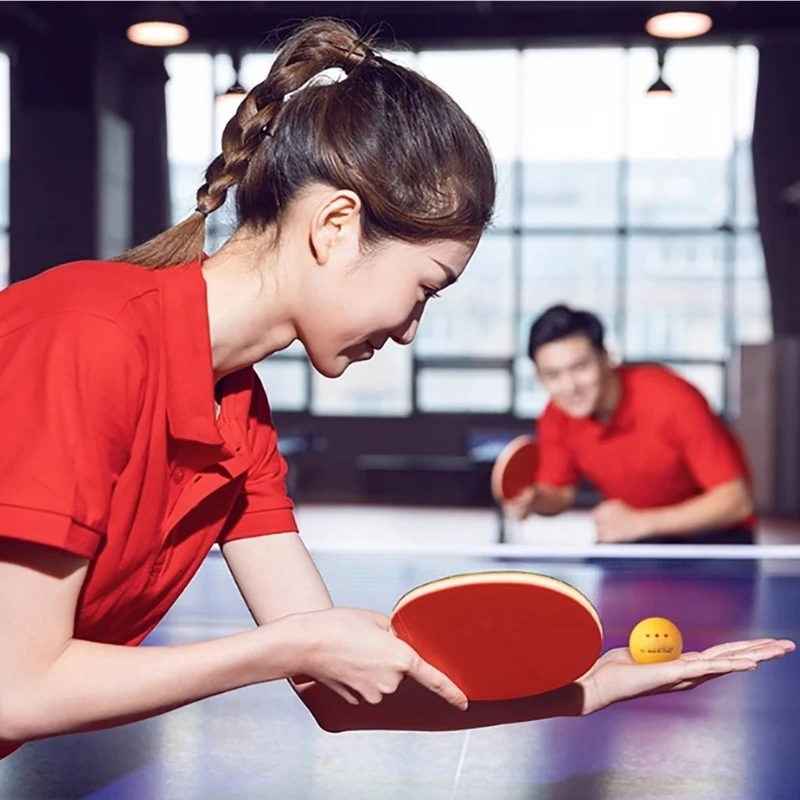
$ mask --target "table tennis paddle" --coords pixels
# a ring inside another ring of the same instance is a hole
[[[538,449],[534,437],[529,435],[522,435],[513,439],[505,446],[496,459],[491,472],[491,491],[496,501],[502,503],[510,500],[517,496],[525,489],[534,485],[538,456]]]
[[[397,603],[391,614],[392,630],[424,659],[453,680],[471,700],[505,700],[541,694],[569,684],[587,672],[598,658],[602,645],[602,626],[597,612],[587,598],[575,588],[552,577],[517,571],[490,571],[448,577],[422,585],[405,594]]]

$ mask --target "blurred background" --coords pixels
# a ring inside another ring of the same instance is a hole
[[[450,92],[485,133],[499,168],[500,196],[497,214],[463,281],[429,307],[414,347],[387,346],[376,360],[356,366],[335,382],[315,374],[297,345],[257,366],[271,401],[302,526],[313,541],[411,539],[495,542],[498,522],[489,491],[488,472],[501,444],[517,433],[532,432],[547,399],[524,352],[530,323],[544,308],[560,300],[597,311],[606,325],[615,359],[661,361],[691,380],[739,431],[753,466],[757,504],[768,525],[767,542],[800,541],[800,314],[800,269],[800,7],[790,2],[676,3],[668,8],[710,15],[711,29],[653,36],[646,26],[665,4],[638,2],[5,2],[0,5],[0,286],[70,259],[111,257],[190,213],[206,166],[216,154],[222,130],[244,92],[266,77],[277,42],[299,19],[336,15],[374,32],[386,54],[420,71]],[[554,521],[533,521],[519,534],[523,540],[568,542],[591,534],[579,512]],[[230,211],[210,218],[208,250],[213,252],[233,229]],[[154,41],[144,22],[161,23],[167,38]],[[580,503],[587,508],[597,499],[586,485]]]

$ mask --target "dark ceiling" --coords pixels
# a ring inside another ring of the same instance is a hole
[[[185,47],[197,48],[256,47],[274,40],[276,30],[285,30],[298,20],[311,16],[335,16],[345,18],[368,30],[381,24],[384,36],[411,44],[463,45],[474,44],[614,41],[620,43],[651,41],[642,28],[647,17],[665,3],[643,2],[498,2],[491,0],[467,2],[268,2],[255,0],[251,2],[175,2],[186,19],[192,37]],[[99,32],[124,39],[125,29],[141,3],[125,2],[0,2],[0,38],[8,42],[50,34],[62,36],[74,30]],[[800,32],[800,2],[757,2],[680,3],[680,7],[706,9],[714,19],[714,28],[702,41],[753,41]]]

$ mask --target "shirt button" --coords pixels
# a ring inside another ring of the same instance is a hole
[[[182,481],[184,477],[184,473],[182,469],[176,469],[173,474],[173,479],[174,483],[178,484]]]

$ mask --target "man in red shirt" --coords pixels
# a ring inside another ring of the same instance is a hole
[[[548,309],[532,324],[528,349],[539,379],[552,397],[538,423],[539,460],[534,486],[508,505],[508,511],[521,519],[531,514],[555,515],[573,506],[579,479],[586,477],[606,499],[592,511],[599,542],[720,543],[753,543],[755,522],[746,458],[734,434],[714,413],[698,389],[662,365],[613,366],[605,348],[603,327],[596,315],[559,305]]]

